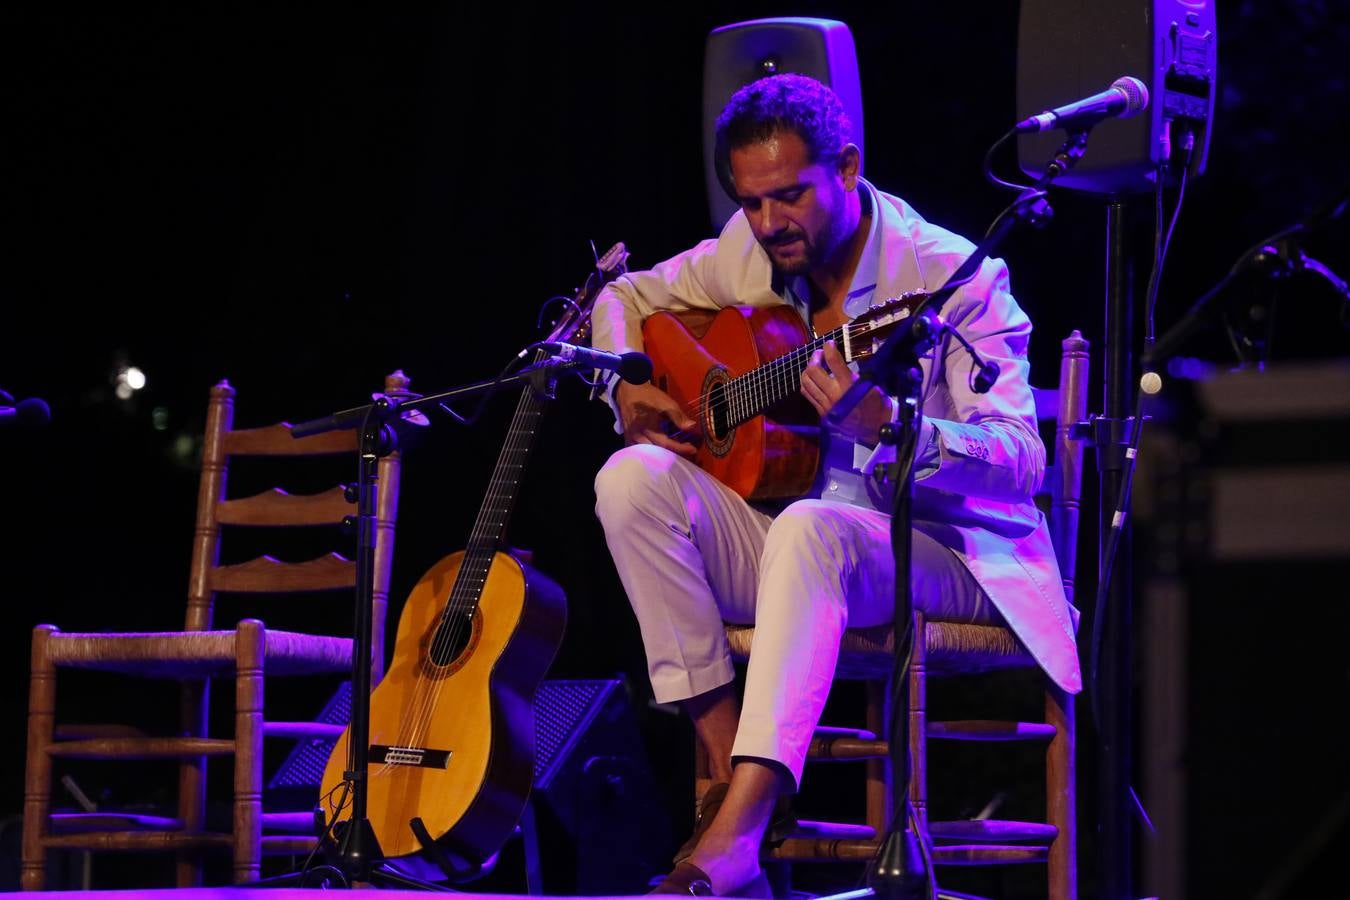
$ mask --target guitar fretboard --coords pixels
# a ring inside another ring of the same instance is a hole
[[[844,325],[744,374],[733,379],[703,398],[710,412],[728,429],[738,426],[760,414],[772,406],[798,393],[802,374],[808,365],[812,355],[828,341],[834,341],[847,361],[851,361],[850,343],[855,330],[861,330],[861,326]]]
[[[502,544],[542,414],[543,402],[531,387],[522,391],[506,438],[470,536],[458,574],[443,614],[444,619],[455,613],[471,618],[482,595],[488,573],[497,550]],[[536,363],[547,355],[541,351]]]

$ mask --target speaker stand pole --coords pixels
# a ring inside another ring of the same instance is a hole
[[[1133,900],[1133,861],[1132,812],[1128,804],[1133,758],[1132,604],[1131,599],[1132,542],[1128,519],[1122,530],[1103,610],[1103,638],[1097,669],[1098,722],[1102,767],[1098,780],[1100,896],[1104,900]],[[1106,351],[1104,375],[1103,415],[1096,423],[1095,443],[1098,453],[1100,517],[1098,562],[1100,567],[1106,537],[1112,530],[1112,519],[1125,470],[1132,383],[1132,277],[1126,252],[1125,203],[1120,197],[1110,197],[1106,209],[1106,301],[1103,344]]]

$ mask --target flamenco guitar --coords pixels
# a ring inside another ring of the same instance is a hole
[[[391,859],[419,854],[444,868],[451,858],[479,865],[506,842],[523,812],[533,779],[534,753],[533,696],[560,646],[565,620],[565,596],[556,583],[500,549],[543,404],[532,388],[524,389],[466,548],[439,561],[415,584],[401,613],[392,664],[371,697],[367,814],[383,855]],[[600,262],[547,340],[575,342],[588,335],[591,306],[599,287],[622,272],[627,253],[619,243]],[[336,802],[348,763],[349,729],[336,741],[322,780],[322,795],[331,806]],[[350,818],[350,810],[328,810],[339,822]]]
[[[799,393],[800,378],[815,350],[833,339],[847,363],[869,357],[896,325],[905,320],[928,295],[914,291],[878,304],[831,333],[811,339],[799,314],[791,306],[728,307],[719,311],[659,312],[647,318],[643,326],[644,346],[653,363],[653,382],[668,394],[699,423],[695,463],[748,500],[801,496],[811,487],[819,462],[819,417]]]

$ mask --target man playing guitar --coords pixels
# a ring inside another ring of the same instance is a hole
[[[822,429],[819,474],[805,496],[785,505],[748,500],[693,461],[710,438],[708,419],[654,384],[621,384],[612,398],[626,445],[611,457],[596,478],[597,509],[614,562],[640,625],[656,701],[681,703],[710,753],[713,781],[697,830],[658,892],[769,896],[758,861],[761,842],[779,796],[796,791],[808,745],[829,691],[844,627],[884,624],[894,613],[894,560],[890,544],[890,487],[863,473],[876,461],[880,427],[895,417],[896,401],[874,387],[835,431]],[[594,346],[615,352],[644,351],[644,324],[666,311],[794,307],[812,335],[824,335],[893,297],[938,288],[974,249],[968,241],[925,221],[901,199],[879,191],[860,177],[861,159],[839,100],[828,87],[800,75],[777,75],[752,83],[734,95],[716,124],[729,188],[741,207],[718,236],[646,271],[623,274],[600,293],[594,316]],[[988,394],[974,390],[971,360],[944,338],[923,361],[922,420],[914,467],[912,590],[914,606],[936,620],[1007,623],[1053,679],[1068,691],[1081,690],[1073,611],[1065,598],[1045,521],[1031,500],[1046,466],[1027,375],[1030,322],[1011,295],[1005,264],[991,259],[943,304],[940,315],[1002,373]],[[823,341],[811,351],[793,387],[822,415],[845,393],[856,377],[835,342]],[[756,623],[743,699],[736,699],[723,622]]]

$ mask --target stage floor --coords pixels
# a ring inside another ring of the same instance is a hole
[[[0,897],[13,897],[48,898],[52,900],[128,900],[212,900],[314,900],[333,897],[335,893],[346,889],[232,887],[203,887],[199,888],[127,890],[54,891],[37,893],[11,892],[0,892]],[[398,900],[424,899],[434,892],[372,888],[355,888],[354,890],[378,890],[382,897]],[[460,893],[461,897],[491,897],[500,900],[540,900],[529,895]]]

